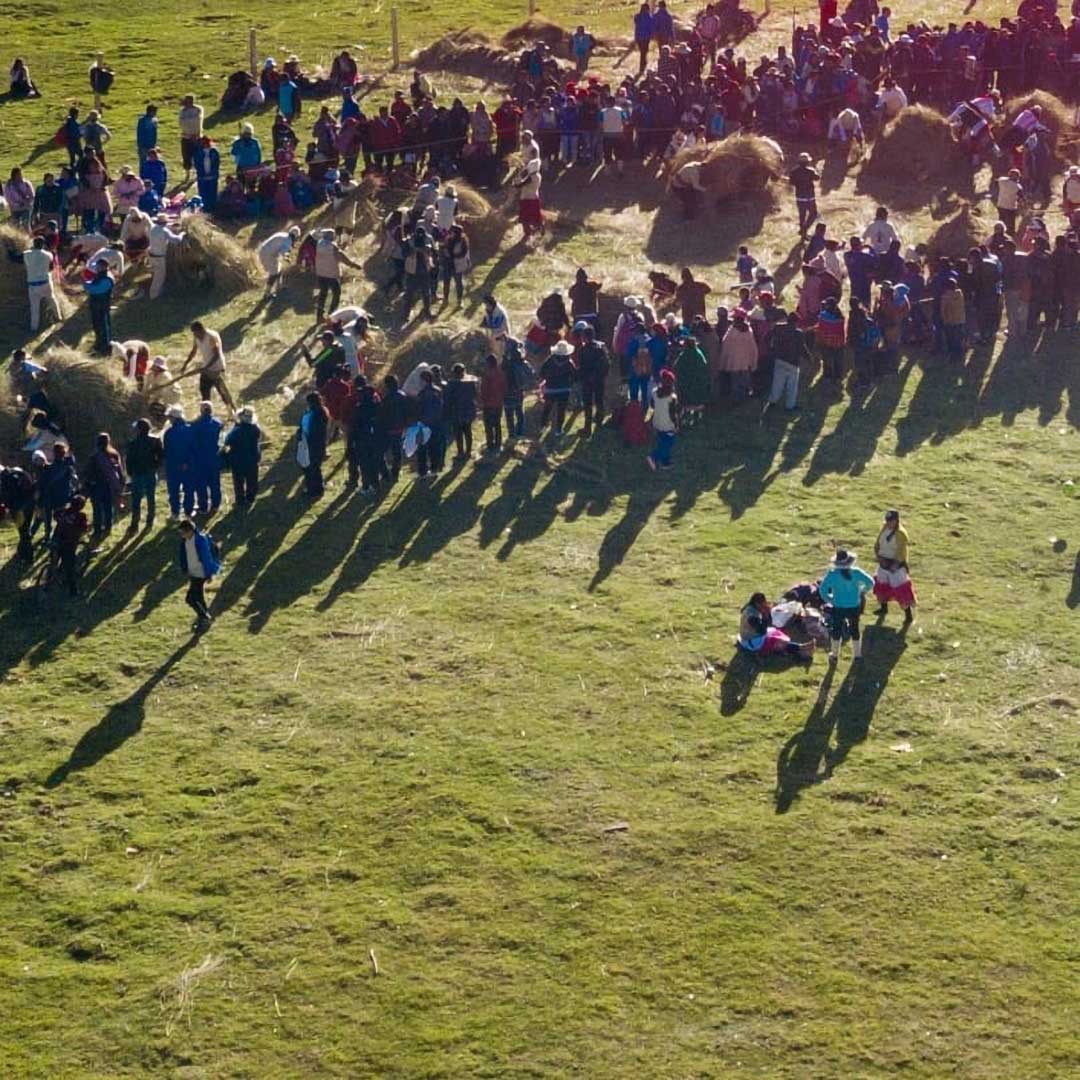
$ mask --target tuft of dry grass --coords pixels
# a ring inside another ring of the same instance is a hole
[[[168,1014],[165,1031],[168,1036],[179,1021],[186,1019],[190,1022],[190,1018],[195,990],[202,981],[220,969],[226,961],[224,957],[207,954],[199,964],[182,970],[168,990],[161,993],[161,1010]]]

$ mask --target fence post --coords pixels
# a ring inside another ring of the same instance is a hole
[[[252,28],[249,31],[249,62],[250,72],[253,77],[258,77],[257,40],[256,30]]]
[[[102,98],[100,93],[96,90],[94,98],[95,104],[95,108],[99,113],[102,109]],[[96,63],[99,68],[104,66],[104,52],[97,52]]]
[[[392,69],[397,70],[400,64],[399,43],[398,14],[397,8],[393,7],[390,12],[391,30]]]
[[[536,0],[529,0],[528,7],[528,13],[530,18],[534,17],[536,12]]]

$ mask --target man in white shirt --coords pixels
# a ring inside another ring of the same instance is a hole
[[[898,115],[900,111],[908,105],[908,99],[902,88],[898,86],[893,78],[889,77],[884,80],[883,87],[878,96],[877,108],[880,110],[882,123],[886,123]]]
[[[902,243],[900,235],[894,226],[888,219],[888,209],[880,206],[876,211],[875,218],[864,230],[863,237],[870,245],[875,255],[883,255],[888,253],[893,242]]]
[[[828,141],[838,141],[846,144],[855,141],[864,144],[864,134],[860,118],[857,112],[850,108],[845,108],[839,112],[830,124],[828,131]]]
[[[260,264],[267,275],[267,285],[264,299],[269,299],[277,295],[283,271],[283,263],[301,234],[299,227],[293,226],[287,231],[273,234],[260,245],[257,253]]]
[[[511,335],[511,329],[507,311],[496,299],[493,294],[486,294],[483,298],[485,313],[480,327],[488,334],[490,353],[501,361],[506,341]]]
[[[331,229],[323,229],[316,244],[315,257],[315,269],[318,292],[316,306],[316,323],[322,323],[325,310],[327,295],[331,296],[330,305],[332,310],[340,304],[341,294],[341,262],[355,269],[363,269],[360,265],[350,258],[337,244],[335,231]]]
[[[626,118],[622,108],[610,97],[600,113],[600,124],[602,136],[604,164],[614,164],[619,174],[623,174],[623,146],[625,134]]]
[[[200,356],[201,364],[198,370],[199,374],[199,392],[201,400],[208,401],[212,390],[216,389],[225,404],[231,411],[235,411],[235,405],[224,379],[226,364],[220,333],[207,328],[198,320],[191,324],[193,345],[181,369],[180,375],[184,374],[197,352]]]
[[[171,244],[181,242],[186,234],[173,232],[168,226],[168,217],[164,214],[158,214],[154,226],[150,229],[148,255],[152,275],[149,291],[149,299],[157,299],[161,295],[165,285],[167,269],[167,251]]]
[[[998,218],[1004,224],[1009,235],[1015,237],[1017,214],[1024,197],[1023,187],[1020,182],[1021,175],[1018,169],[1011,169],[1006,176],[997,178],[994,182],[994,202],[998,212]]]
[[[435,201],[436,227],[441,235],[447,233],[455,223],[458,201],[455,186],[448,184]]]
[[[39,330],[41,309],[43,302],[51,309],[57,321],[62,319],[54,291],[52,278],[53,256],[46,248],[44,237],[34,237],[33,246],[21,254],[26,274],[30,315],[30,326],[32,334]]]
[[[702,162],[692,161],[680,167],[676,172],[672,180],[671,189],[681,201],[686,219],[695,217],[700,207],[701,199],[705,190],[701,178]]]
[[[185,170],[185,179],[190,180],[195,155],[199,148],[203,133],[203,121],[204,111],[201,106],[196,105],[193,95],[187,95],[183,99],[178,118],[180,137],[182,163]]]

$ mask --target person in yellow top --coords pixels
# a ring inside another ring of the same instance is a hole
[[[883,526],[875,543],[875,553],[878,564],[874,577],[874,594],[880,605],[876,614],[883,617],[887,612],[889,601],[896,601],[905,613],[905,622],[910,623],[914,617],[914,609],[917,602],[908,567],[908,535],[901,523],[899,510],[891,509],[886,511]]]

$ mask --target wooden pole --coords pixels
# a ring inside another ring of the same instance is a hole
[[[398,11],[396,7],[392,7],[390,12],[391,30],[392,68],[394,71],[399,67],[400,59],[398,17]]]
[[[530,18],[535,17],[536,7],[536,0],[529,0],[528,7],[528,13]]]
[[[258,77],[257,37],[255,28],[249,29],[249,62],[250,72],[253,77]]]
[[[102,106],[102,98],[100,93],[95,89],[95,109],[100,113]],[[99,68],[104,67],[104,53],[99,51],[96,58],[96,63]]]

